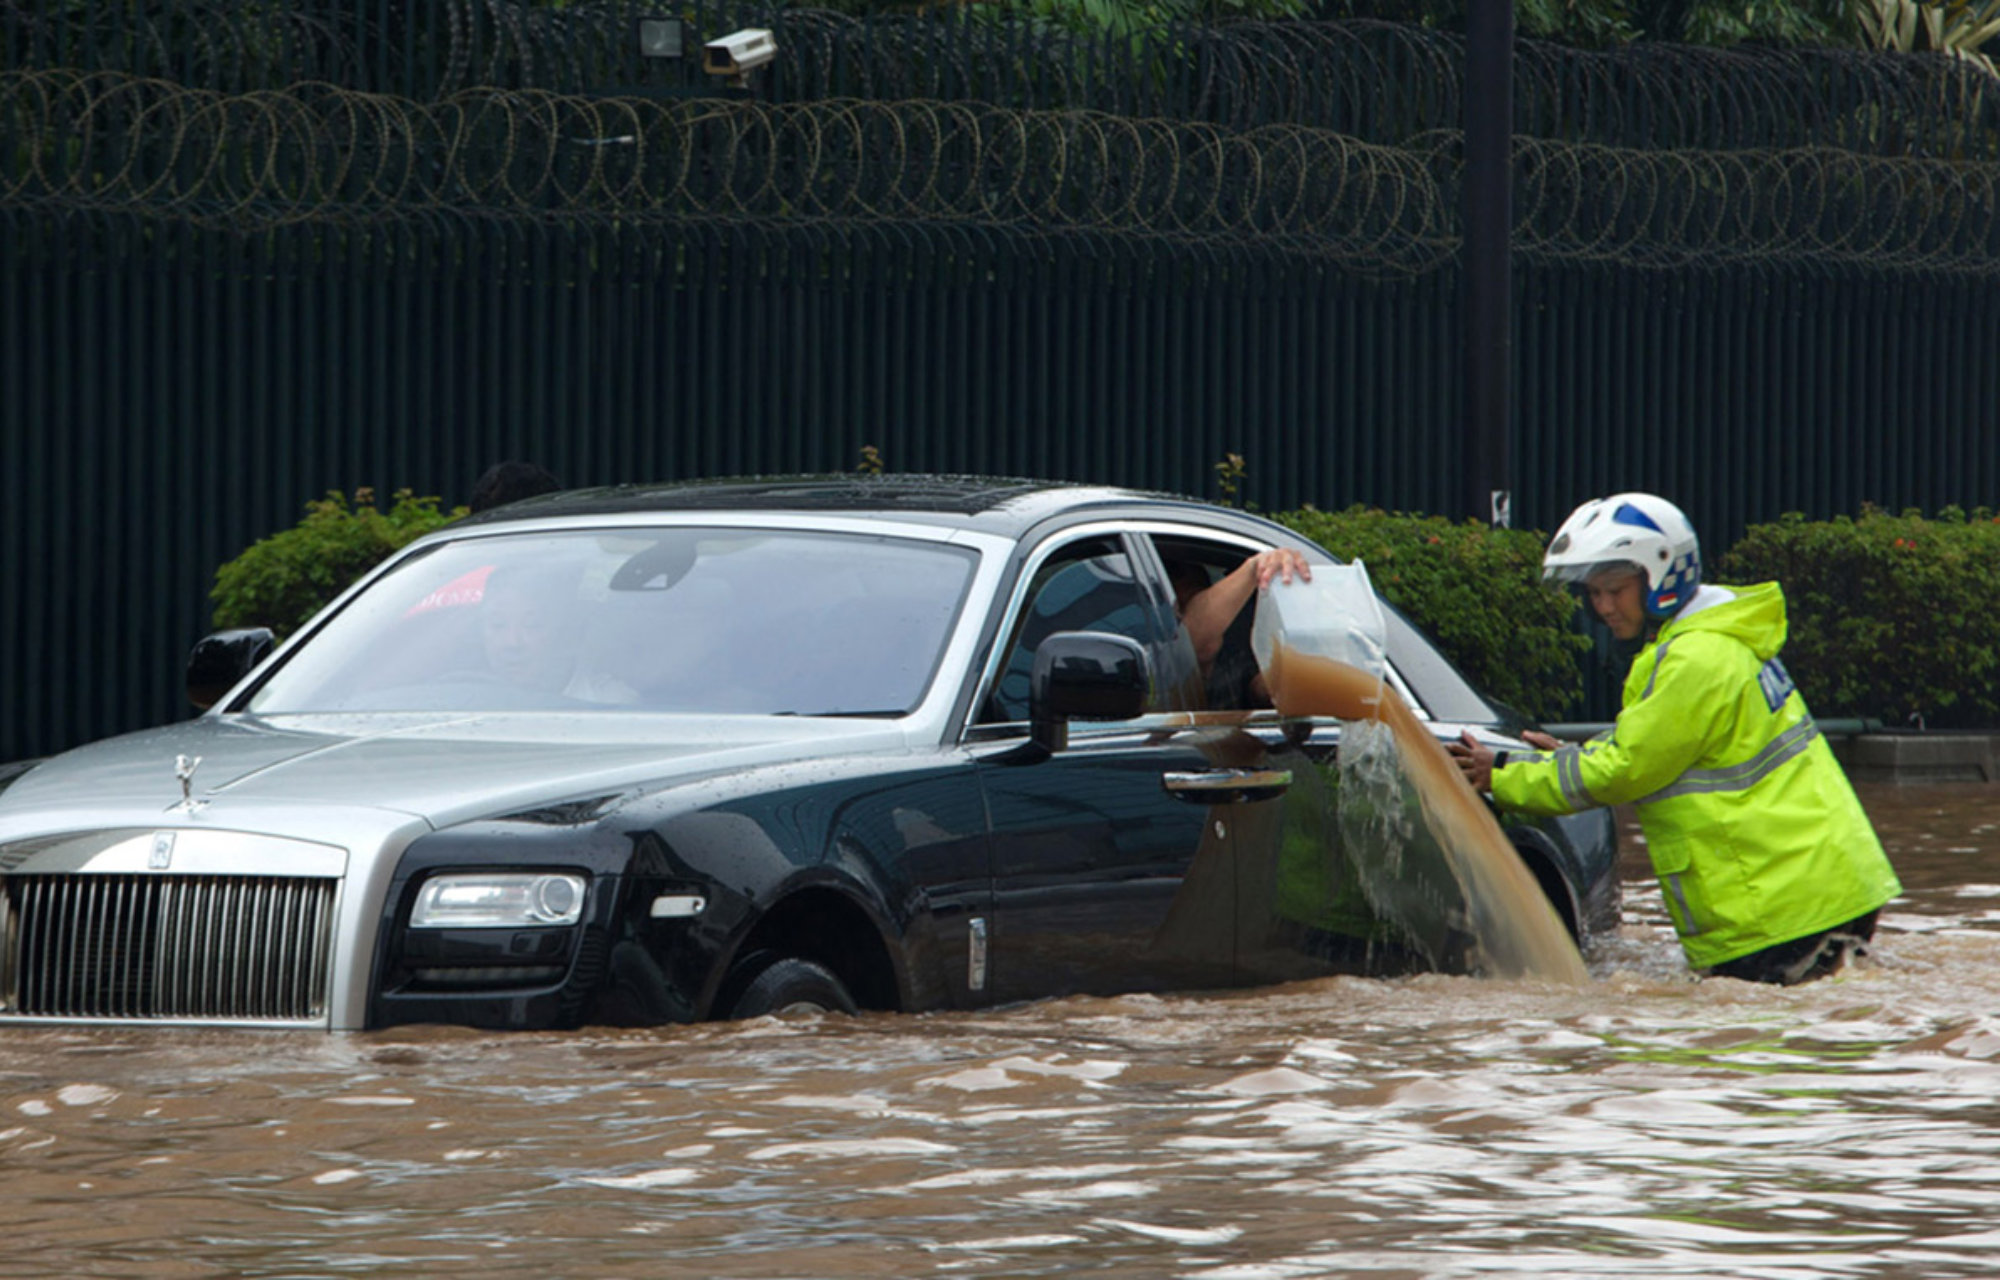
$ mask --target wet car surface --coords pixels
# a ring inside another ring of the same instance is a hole
[[[1336,973],[1462,967],[1472,961],[1448,925],[1433,937],[1381,916],[1335,836],[1339,723],[1214,702],[1175,612],[1167,565],[1195,563],[1211,578],[1273,545],[1328,563],[1325,551],[1258,517],[1173,497],[1019,481],[886,475],[583,490],[534,500],[456,524],[401,551],[268,657],[257,642],[220,646],[256,663],[198,719],[81,748],[20,774],[0,792],[0,1018],[18,1021],[151,1021],[346,1028],[432,1023],[508,1028],[695,1021],[792,1009],[968,1009],[1051,996],[1230,987]],[[1580,939],[1616,923],[1618,883],[1613,825],[1604,812],[1505,828],[1559,916]],[[1443,738],[1503,720],[1412,627],[1390,614],[1391,682]]]

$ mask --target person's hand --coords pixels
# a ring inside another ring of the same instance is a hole
[[[1562,745],[1561,741],[1548,733],[1537,730],[1523,730],[1520,735],[1522,741],[1539,751],[1554,751],[1559,749]]]
[[[1490,789],[1494,751],[1482,744],[1468,731],[1462,731],[1460,741],[1445,744],[1446,748],[1468,783],[1477,792],[1484,793]]]
[[[1254,559],[1257,588],[1267,587],[1274,577],[1286,583],[1292,582],[1295,577],[1304,581],[1311,581],[1310,565],[1302,554],[1289,548],[1276,548],[1258,554]]]

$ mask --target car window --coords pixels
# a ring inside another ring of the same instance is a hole
[[[1198,710],[1257,710],[1270,706],[1250,642],[1257,604],[1254,596],[1233,619],[1221,639],[1221,647],[1197,677]],[[1196,647],[1178,616],[1188,599],[1226,576],[1255,551],[1236,544],[1192,537],[1159,535],[1154,538],[1156,550],[1166,570],[1175,595],[1177,643],[1185,647],[1192,663]]]
[[[1092,537],[1070,544],[1045,559],[1035,571],[1025,595],[1023,609],[1008,629],[1007,656],[980,719],[990,724],[1028,720],[1030,683],[1036,648],[1050,635],[1065,631],[1101,631],[1126,636],[1153,650],[1163,638],[1162,610],[1155,606],[1141,587],[1132,560],[1119,540],[1107,537]]]
[[[922,702],[971,581],[975,551],[895,538],[787,530],[679,528],[505,535],[448,542],[378,578],[308,639],[252,698],[248,709],[262,713],[346,710],[620,710],[778,715],[898,715]]]
[[[1493,724],[1501,722],[1501,713],[1439,652],[1428,637],[1385,600],[1386,642],[1388,660],[1424,713],[1435,719],[1454,723]]]

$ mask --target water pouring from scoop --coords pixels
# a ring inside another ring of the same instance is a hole
[[[1251,643],[1277,710],[1286,717],[1333,717],[1348,722],[1377,722],[1390,730],[1402,779],[1415,791],[1425,827],[1439,847],[1463,898],[1464,926],[1474,937],[1476,967],[1494,977],[1527,977],[1581,984],[1588,975],[1576,945],[1536,880],[1508,840],[1488,806],[1467,783],[1447,752],[1384,677],[1386,627],[1364,564],[1316,567],[1312,580],[1274,581],[1261,591]],[[1364,840],[1346,850],[1364,870],[1364,882],[1398,874],[1402,851]],[[1379,907],[1409,911],[1408,899],[1384,895]],[[1396,920],[1407,928],[1420,922]]]

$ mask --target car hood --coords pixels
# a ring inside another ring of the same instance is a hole
[[[731,717],[542,714],[416,715],[214,716],[107,740],[48,759],[0,792],[0,840],[77,825],[85,813],[95,826],[172,825],[189,818],[211,827],[294,825],[259,816],[277,810],[369,809],[420,819],[433,827],[803,756],[899,748],[904,741],[900,727],[879,722]],[[180,775],[183,760],[192,768],[185,796]]]

